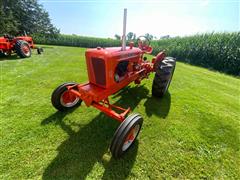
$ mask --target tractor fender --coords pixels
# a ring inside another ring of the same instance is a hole
[[[158,66],[157,65],[162,61],[163,61],[166,56],[166,55],[165,51],[161,51],[161,53],[160,51],[154,59],[154,63],[153,61],[154,64],[153,69],[154,67],[154,72]]]

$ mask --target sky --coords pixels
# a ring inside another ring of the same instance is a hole
[[[123,9],[127,7],[127,32],[134,32],[138,36],[150,33],[158,38],[162,36],[169,35],[172,37],[177,36],[185,36],[198,33],[213,32],[227,32],[240,31],[240,0],[181,0],[114,0],[39,0],[39,1],[49,13],[52,23],[64,34],[74,34],[86,36],[112,38],[117,34],[122,35],[123,17]]]

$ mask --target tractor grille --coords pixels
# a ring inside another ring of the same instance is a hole
[[[102,86],[106,86],[106,74],[105,63],[103,59],[97,58],[92,58],[91,60],[92,62],[93,70],[95,78],[96,84],[98,84]]]

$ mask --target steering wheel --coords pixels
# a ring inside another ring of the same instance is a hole
[[[138,46],[139,48],[143,50],[147,50],[150,45],[150,40],[145,36],[140,36],[137,38]]]

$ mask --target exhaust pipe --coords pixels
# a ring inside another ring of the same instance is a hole
[[[124,12],[123,25],[123,29],[122,44],[122,51],[125,51],[126,49],[126,30],[127,16],[127,10],[125,7]]]

